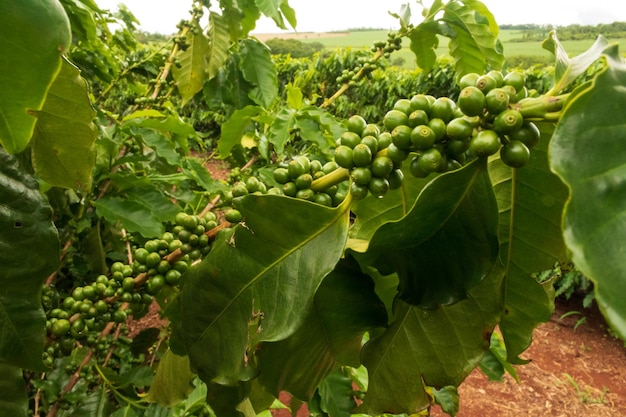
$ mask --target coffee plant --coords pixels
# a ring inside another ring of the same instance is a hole
[[[0,286],[0,416],[252,416],[280,406],[280,393],[289,392],[293,406],[306,402],[311,415],[427,414],[435,404],[452,416],[459,410],[457,388],[476,366],[495,379],[529,361],[524,355],[537,325],[550,319],[555,291],[539,272],[570,263],[593,282],[596,300],[614,332],[626,340],[624,236],[624,119],[626,68],[618,50],[601,36],[586,53],[571,59],[553,32],[542,45],[556,57],[551,81],[506,68],[494,17],[479,0],[435,1],[415,24],[408,3],[396,15],[399,28],[356,58],[352,57],[319,89],[306,88],[316,69],[297,70],[285,85],[279,85],[278,65],[266,47],[249,34],[261,14],[270,17],[282,28],[296,25],[295,11],[284,1],[192,1],[189,20],[180,22],[177,35],[163,44],[139,44],[133,15],[123,7],[116,15],[99,9],[93,1],[11,0],[0,3],[0,84]],[[351,89],[372,88],[375,79],[389,77],[384,61],[407,40],[423,75],[409,94],[376,104],[377,111],[347,112]],[[443,71],[434,53],[440,35],[450,37],[450,64]],[[206,167],[222,159],[233,167],[224,179],[213,178]],[[112,33],[106,22],[120,26]]]

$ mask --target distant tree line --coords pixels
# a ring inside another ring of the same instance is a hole
[[[143,31],[135,31],[135,37],[137,41],[143,44],[154,43],[164,43],[168,41],[173,35],[167,35],[159,33],[154,33]]]
[[[294,58],[310,57],[325,48],[323,44],[319,42],[302,42],[296,39],[288,39],[274,38],[266,41],[265,43],[270,48],[272,55],[289,55]]]
[[[587,25],[573,24],[565,26],[526,24],[506,24],[500,25],[500,29],[519,30],[521,35],[519,38],[510,39],[511,42],[539,41],[544,40],[549,31],[557,29],[559,40],[571,40],[594,39],[601,34],[607,38],[621,38],[626,37],[626,22],[614,22],[609,24]]]

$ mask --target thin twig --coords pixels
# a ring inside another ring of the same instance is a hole
[[[329,98],[324,101],[319,107],[323,108],[329,107],[332,104],[344,93],[349,89],[350,85],[349,83],[344,83],[337,92],[336,92]],[[364,67],[363,67],[355,74],[354,78],[358,80],[364,76],[366,71]],[[376,61],[385,54],[379,49],[371,60]]]
[[[60,263],[62,263],[65,258],[67,254],[68,249],[71,247],[72,243],[71,239],[68,239],[64,245],[61,251],[60,256]],[[57,268],[47,279],[45,285],[49,286],[53,283],[55,279],[58,274],[59,270]]]
[[[199,217],[203,217],[206,214],[212,210],[219,201],[221,197],[218,195],[206,205],[199,215]]]
[[[80,378],[80,374],[83,367],[87,365],[92,358],[94,353],[93,349],[91,347],[85,356],[83,360],[79,365],[76,371],[73,373],[68,382],[63,388],[57,400],[47,413],[45,417],[55,417],[58,412],[61,403],[61,399],[68,393],[72,390]]]
[[[127,255],[128,265],[132,265],[133,263],[132,249],[130,244],[130,240],[128,239],[127,238],[127,233],[124,227],[123,229],[122,227],[121,232],[122,236],[124,239],[126,243],[126,247]]]
[[[258,155],[253,155],[249,161],[242,167],[241,168],[242,171],[247,169],[251,167],[258,159]]]
[[[39,403],[41,395],[41,388],[38,388],[34,397],[34,416],[38,416],[39,414]],[[46,373],[45,372],[41,374],[40,378],[42,381],[45,377]]]

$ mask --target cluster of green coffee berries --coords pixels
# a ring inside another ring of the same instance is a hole
[[[387,36],[387,41],[376,41],[371,48],[371,51],[380,54],[371,58],[361,57],[357,58],[357,64],[351,69],[344,69],[341,74],[335,81],[339,84],[344,84],[355,85],[358,81],[364,77],[369,76],[371,72],[378,68],[377,60],[381,55],[388,59],[391,53],[402,48],[402,36],[396,32],[390,31]]]
[[[402,36],[396,32],[390,30],[387,35],[387,41],[379,41],[374,43],[371,49],[373,53],[374,52],[382,51],[385,57],[388,58],[392,52],[402,49]]]
[[[375,58],[358,57],[357,62],[354,68],[350,69],[351,70],[345,69],[343,70],[341,75],[337,77],[336,81],[338,84],[342,84],[347,83],[351,85],[355,85],[358,81],[360,79],[367,76],[379,66]]]
[[[526,164],[530,156],[529,149],[536,145],[539,139],[539,129],[531,122],[525,121],[522,113],[514,108],[513,104],[526,96],[524,74],[513,72],[503,76],[500,72],[492,71],[485,75],[470,74],[461,79],[461,94],[456,102],[446,97],[436,98],[430,95],[418,94],[408,99],[397,100],[393,109],[386,113],[382,123],[391,136],[391,144],[387,147],[386,156],[398,164],[411,157],[410,172],[416,177],[425,177],[432,173],[449,171],[458,168],[472,158],[489,156],[500,152],[500,158],[507,165],[518,168]]]
[[[483,76],[476,74],[469,74],[463,77],[460,82],[461,90],[457,103],[461,111],[468,117],[478,119],[479,123],[478,128],[470,141],[470,149],[479,157],[489,156],[498,152],[502,162],[512,167],[517,168],[524,166],[530,158],[530,150],[538,143],[540,136],[539,130],[533,122],[525,120],[521,111],[514,104],[527,97],[528,92],[525,86],[525,78],[523,74],[518,72],[510,72],[503,76],[501,72],[491,71]]]
[[[386,131],[382,132],[376,124],[368,124],[360,115],[353,115],[347,121],[347,130],[336,141],[336,147],[334,153],[334,159],[338,166],[349,170],[351,179],[350,186],[350,193],[354,199],[363,199],[370,193],[377,197],[382,197],[388,190],[399,187],[402,183],[401,160],[397,163],[387,155],[388,148],[392,143],[392,134]]]
[[[214,212],[208,212],[202,217],[181,212],[176,215],[174,224],[159,238],[147,240],[142,245],[134,248],[132,265],[118,261],[111,264],[109,269],[110,275],[100,275],[91,283],[73,288],[70,294],[61,300],[53,287],[45,286],[42,290],[42,301],[47,313],[46,328],[52,341],[44,353],[44,363],[51,366],[55,356],[69,353],[73,347],[76,340],[80,340],[84,345],[97,347],[103,344],[98,335],[109,322],[124,323],[129,315],[143,313],[152,302],[155,296],[166,286],[174,287],[179,285],[182,276],[192,263],[208,254],[211,248],[208,232],[218,226],[218,218]]]
[[[311,160],[306,156],[298,156],[288,162],[282,163],[274,170],[273,175],[275,181],[282,186],[281,193],[288,196],[310,201],[326,206],[337,206],[345,199],[347,192],[347,187],[333,183],[326,187],[317,188],[313,186],[314,182],[328,174],[335,172],[340,167],[334,162],[328,162],[324,164],[318,160]],[[337,182],[344,182],[345,178],[340,177]]]

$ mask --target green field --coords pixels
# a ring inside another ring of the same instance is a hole
[[[337,36],[331,37],[327,35],[323,36],[312,33],[298,39],[304,42],[321,42],[326,49],[345,48],[369,48],[376,41],[387,40],[387,30],[371,30],[369,31],[358,31],[343,33],[337,33]],[[514,30],[502,30],[499,37],[504,47],[506,57],[526,56],[541,57],[549,57],[552,55],[541,47],[541,42],[511,42],[511,39],[522,37],[520,31]],[[583,52],[593,44],[594,40],[579,40],[575,41],[563,41],[562,43],[571,57]],[[410,69],[415,67],[414,56],[408,47],[408,43],[405,39],[403,50],[393,53],[392,58],[403,58],[405,63],[403,66]],[[448,39],[441,37],[437,52],[438,56],[446,55],[448,51]],[[610,40],[620,44],[620,50],[626,50],[626,38]]]

